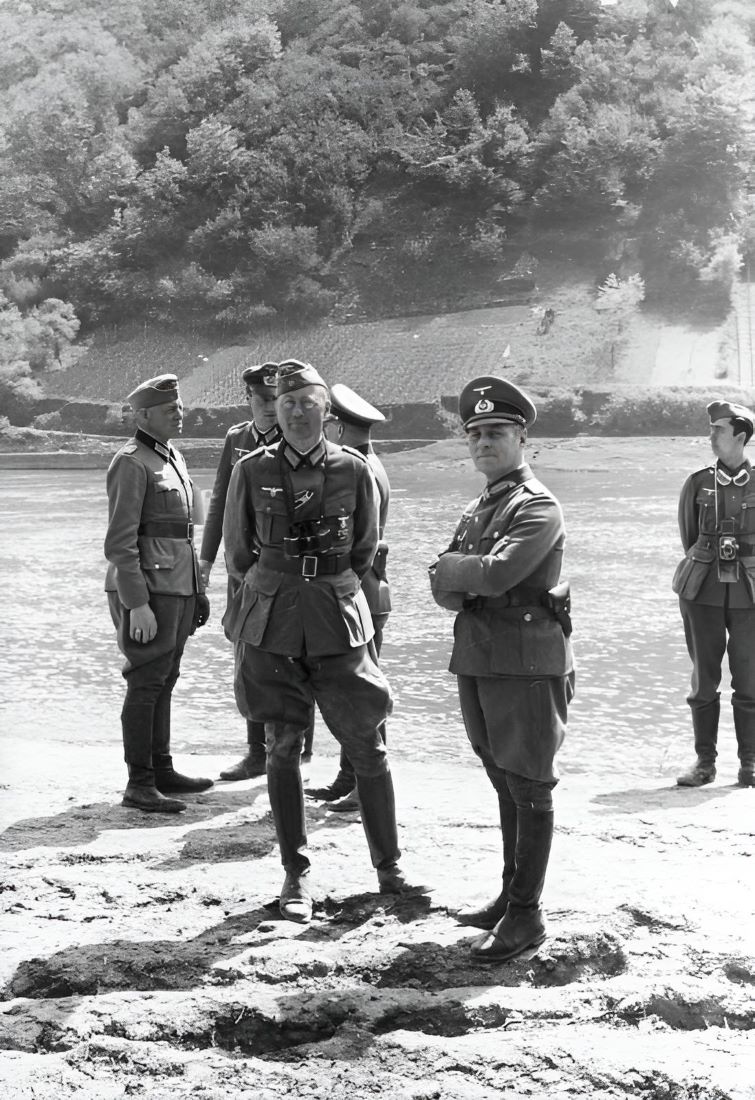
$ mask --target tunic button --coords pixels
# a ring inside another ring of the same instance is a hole
[[[532,621],[533,617],[531,613],[527,612],[523,614],[523,621],[528,622]]]
[[[471,544],[468,544],[468,551],[472,551],[474,548],[473,544],[469,543]]]
[[[494,538],[498,538],[499,536],[499,532],[494,530],[493,535]]]

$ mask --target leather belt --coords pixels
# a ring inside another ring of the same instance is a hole
[[[139,527],[138,534],[143,536],[154,537],[160,537],[176,539],[185,539],[190,542],[193,537],[194,529],[194,523],[190,521],[181,522],[177,521],[159,520],[146,522]]]
[[[351,568],[351,554],[311,555],[303,555],[299,557],[286,557],[282,551],[269,547],[262,547],[258,561],[260,565],[277,571],[301,575],[306,578],[312,578],[323,575],[333,575],[341,573]]]

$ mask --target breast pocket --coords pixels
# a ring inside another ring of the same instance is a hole
[[[178,485],[166,479],[155,480],[154,486],[155,500],[157,510],[168,515],[182,514],[185,510],[182,501],[182,491]]]

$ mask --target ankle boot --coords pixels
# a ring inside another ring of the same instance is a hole
[[[542,943],[546,937],[545,923],[540,904],[549,858],[553,833],[554,812],[519,806],[517,810],[517,834],[515,871],[508,886],[508,903],[506,912],[483,942],[472,949],[472,956],[479,961],[504,962]]]
[[[189,777],[174,770],[171,754],[161,754],[154,757],[155,785],[158,791],[166,793],[197,793],[208,789],[213,786],[213,782],[210,778],[198,777]]]
[[[144,812],[165,813],[179,813],[187,808],[185,803],[177,799],[167,798],[156,789],[153,769],[128,765],[129,780],[122,799],[122,805],[132,808],[136,808]]]
[[[356,779],[363,826],[373,865],[376,869],[380,894],[396,894],[422,892],[426,890],[425,886],[409,883],[398,863],[401,853],[399,848],[395,810],[395,797],[391,773],[387,771],[381,775],[369,777],[357,775]]]
[[[464,908],[458,911],[456,918],[462,925],[476,927],[485,930],[492,930],[505,914],[508,902],[508,889],[515,867],[515,858],[517,835],[517,812],[515,804],[508,794],[498,791],[498,795],[503,851],[503,861],[502,884],[500,893],[488,903],[482,906]]]
[[[310,862],[306,853],[307,839],[303,792],[298,756],[301,750],[297,749],[297,758],[283,764],[274,752],[268,757],[267,780],[268,792],[279,845],[282,863],[287,873],[299,877],[309,872]]]
[[[227,781],[239,781],[260,776],[266,774],[266,754],[264,722],[252,720],[247,720],[247,735],[248,751],[239,762],[220,772],[219,779]]]
[[[738,707],[734,707],[734,723],[737,740],[740,765],[738,775],[738,785],[742,787],[755,787],[755,715]]]
[[[702,757],[698,757],[694,764],[686,771],[676,777],[676,784],[685,787],[699,787],[707,784],[713,781],[716,776],[716,769],[715,764],[712,760]]]

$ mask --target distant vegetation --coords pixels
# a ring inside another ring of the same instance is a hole
[[[108,325],[169,323],[194,332],[222,332],[225,340],[272,324],[299,325],[310,318],[359,319],[475,303],[474,289],[504,298],[533,283],[541,240],[564,234],[563,253],[588,257],[597,285],[638,275],[648,302],[725,311],[742,256],[752,251],[753,229],[746,188],[751,132],[743,102],[752,60],[752,7],[734,0],[538,0],[129,0],[5,0],[0,9],[0,337],[0,393],[32,391],[39,371],[66,364],[66,343]],[[614,317],[616,339],[624,324],[620,309]]]

